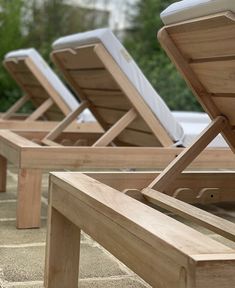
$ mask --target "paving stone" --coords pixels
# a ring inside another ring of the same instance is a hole
[[[40,247],[15,248],[0,248],[1,260],[0,264],[0,268],[3,270],[4,280],[11,282],[37,281],[41,281],[43,278],[44,261],[44,257],[45,247],[38,246]]]
[[[17,197],[16,188],[11,188],[9,189],[8,187],[7,192],[0,192],[0,201],[3,200],[9,200],[16,199]]]
[[[16,202],[0,202],[0,219],[5,218],[15,218],[16,216]],[[44,204],[42,204],[42,207],[41,214],[43,217],[47,216],[47,206]]]
[[[89,245],[85,243],[81,245],[80,271],[80,278],[82,279],[86,278],[103,277],[115,276],[122,275],[126,275],[127,273],[112,256],[110,256],[99,248],[99,247]]]
[[[2,287],[0,286],[2,288],[44,288],[43,284],[38,284],[32,285],[25,283],[23,284],[22,282],[22,285],[17,283],[17,285],[10,285],[8,284]]]
[[[139,281],[139,280],[128,277],[129,278],[121,279],[101,279],[92,281],[90,280],[86,280],[80,281],[80,287],[83,288],[114,288],[112,287],[119,288],[124,288],[122,287],[129,288],[141,288],[150,287]]]
[[[119,278],[114,279],[110,279],[104,278],[105,279],[100,278],[99,280],[93,280],[87,279],[89,280],[84,279],[79,281],[80,286],[78,287],[83,288],[124,288],[122,287],[129,288],[144,288],[149,287],[146,283],[146,285],[141,281],[132,277],[127,277],[123,279],[117,279]],[[43,288],[42,284],[29,285],[25,284],[14,286],[16,285],[7,285],[7,288]]]
[[[46,240],[46,220],[42,220],[40,225],[42,225],[40,229],[35,229],[17,230],[16,227],[16,222],[14,221],[8,221],[0,222],[0,245],[12,245],[19,244],[38,243],[45,242]]]
[[[0,269],[3,269],[3,273],[6,281],[11,282],[36,281],[39,281],[43,279],[44,263],[44,259],[45,247],[41,246],[37,247],[33,246],[33,247],[5,248],[0,248],[1,260],[0,265]],[[81,254],[80,277],[81,279],[88,278],[106,277],[115,276],[119,276],[127,275],[126,269],[122,268],[118,262],[112,257],[108,255],[98,247],[85,244],[81,244]]]

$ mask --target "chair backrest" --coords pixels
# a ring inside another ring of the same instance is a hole
[[[120,120],[130,109],[134,109],[138,115],[116,138],[114,143],[118,145],[145,146],[168,146],[179,140],[183,134],[183,129],[174,118],[166,105],[152,87],[125,49],[109,29],[101,29],[93,31],[69,36],[57,40],[53,45],[54,50],[52,56],[54,60],[78,96],[81,101],[88,100],[90,109],[102,127],[106,130]]]
[[[57,76],[51,69],[49,66],[35,49],[31,48],[32,49],[26,49],[10,52],[5,56],[4,65],[14,79],[26,95],[28,95],[30,99],[36,108],[38,107],[48,99],[52,99],[54,103],[44,114],[48,120],[61,120],[66,115],[78,107],[79,103]]]
[[[192,89],[201,104],[213,120],[220,115],[226,116],[230,124],[223,131],[223,135],[231,148],[235,151],[235,136],[234,132],[235,126],[235,115],[234,111],[235,103],[235,36],[235,14],[229,11],[190,20],[181,22],[176,24],[172,24],[164,27],[158,34],[158,38],[167,53],[182,74],[189,85]]]

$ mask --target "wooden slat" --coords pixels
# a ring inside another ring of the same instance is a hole
[[[129,129],[125,129],[117,138],[119,140],[123,142],[132,146],[152,147],[157,147],[161,146],[161,145],[153,134],[145,133],[142,132]]]
[[[97,90],[91,90],[83,89],[84,93],[86,94],[88,98],[91,103],[98,108],[113,108],[117,109],[126,110],[130,109],[132,106],[129,101],[122,92],[117,91]]]
[[[22,84],[27,85],[37,86],[37,87],[41,86],[40,84],[33,74],[29,72],[19,72],[18,74],[18,72],[15,74],[17,79],[19,79],[19,80]]]
[[[215,104],[219,107],[222,114],[227,116],[226,117],[229,119],[231,125],[234,126],[235,124],[235,115],[234,111],[235,105],[235,98],[225,98],[213,97],[213,100]]]
[[[95,70],[75,71],[70,71],[71,76],[76,80],[78,84],[81,88],[90,89],[97,89],[106,90],[104,89],[111,90],[120,90],[119,86],[117,84],[109,73],[104,69],[101,70],[97,69],[93,69]]]
[[[118,121],[127,111],[128,110],[123,111],[111,109],[98,108],[96,109],[99,114],[102,115],[103,119],[105,120],[107,124],[112,125]],[[140,131],[142,131],[153,134],[152,133],[150,129],[145,122],[139,115],[128,127],[135,130]]]
[[[48,94],[47,93],[43,88],[42,86],[33,86],[29,87],[26,85],[25,84],[25,88],[30,90],[30,93],[32,97],[36,102],[36,99],[40,99],[38,100],[42,101],[48,98]]]
[[[66,69],[76,69],[81,68],[79,69],[86,68],[104,68],[103,64],[95,54],[94,51],[94,46],[89,46],[78,49],[73,49],[77,52],[75,54],[71,48],[71,50],[67,49],[65,50],[55,51],[51,54],[56,56],[64,67],[66,67]]]
[[[235,43],[231,35],[233,35],[235,26],[234,21],[234,14],[229,12],[230,13],[224,13],[219,15],[213,19],[204,18],[200,21],[193,21],[190,23],[185,23],[183,27],[178,26],[174,26],[167,28],[168,32],[170,33],[172,38],[175,43],[185,56],[189,59],[195,59],[206,58],[235,55]],[[223,47],[227,47],[226,49]]]
[[[13,59],[15,60],[10,59],[6,59],[5,61],[4,59],[4,66],[7,66],[8,69],[14,72],[25,72],[29,71],[29,70],[26,64],[25,63],[24,59],[17,59],[19,60]]]
[[[154,204],[163,208],[177,215],[179,215],[186,219],[188,219],[216,233],[233,241],[235,241],[235,224],[224,219],[220,217],[216,216],[211,213],[207,212],[203,210],[181,201],[169,196],[157,191],[149,188],[146,188],[142,190],[143,195],[147,198],[147,200]]]
[[[198,78],[207,90],[208,92],[215,93],[235,93],[235,88],[234,84],[235,80],[235,60],[230,60],[226,61],[218,61],[198,63],[194,63],[190,64],[191,67],[197,76]]]

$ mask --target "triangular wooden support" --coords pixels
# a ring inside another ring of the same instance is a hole
[[[54,103],[54,101],[50,98],[49,98],[43,102],[27,119],[24,121],[33,121],[38,119],[51,107]]]
[[[103,147],[108,145],[109,144],[126,128],[137,116],[137,114],[134,108],[132,108],[122,117],[99,139],[96,142],[93,146],[94,147],[103,146]]]
[[[187,148],[175,159],[163,171],[148,187],[159,191],[164,192],[164,189],[167,189],[171,184],[181,173],[207,146],[211,142],[228,124],[227,119],[223,116],[219,116],[214,119],[208,127],[199,135],[197,140],[193,144]]]
[[[14,105],[10,107],[10,109],[6,112],[5,112],[1,118],[2,120],[6,120],[12,117],[14,113],[16,113],[26,102],[30,100],[30,96],[28,95],[23,95]]]
[[[64,118],[64,120],[57,125],[41,142],[47,145],[53,145],[57,142],[54,142],[55,139],[72,123],[89,105],[88,101],[85,100],[81,102],[78,108],[71,112],[68,116]]]

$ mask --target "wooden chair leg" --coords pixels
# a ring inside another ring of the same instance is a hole
[[[7,159],[4,157],[0,155],[0,192],[6,192],[6,187],[7,171]]]
[[[77,288],[78,284],[80,249],[80,229],[55,209],[51,207],[50,215],[51,213],[51,220],[48,224],[46,266],[44,287],[49,288],[62,288],[66,287],[73,288]]]
[[[39,169],[19,169],[18,178],[18,190],[17,213],[17,228],[21,229],[34,228],[40,228],[41,204],[41,193],[42,171]]]

